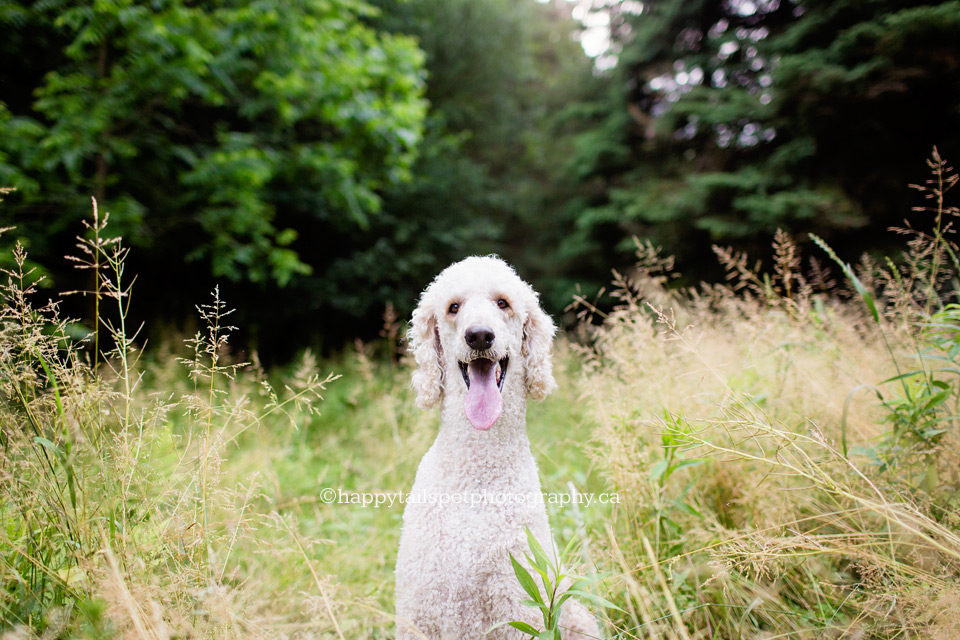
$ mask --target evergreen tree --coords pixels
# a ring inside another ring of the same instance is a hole
[[[886,227],[899,221],[910,208],[907,186],[935,143],[943,150],[960,149],[960,4],[956,3],[757,0],[658,0],[643,3],[641,12],[613,12],[614,43],[621,49],[603,122],[583,136],[580,181],[603,183],[597,198],[579,213],[569,251],[595,252],[594,243],[616,241],[619,252],[613,264],[627,261],[631,235],[648,236],[682,258],[681,266],[699,276],[710,275],[710,243],[733,244],[758,254],[779,226],[797,235],[814,230],[853,252],[883,246]]]

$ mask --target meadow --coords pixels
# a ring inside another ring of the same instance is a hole
[[[543,403],[530,405],[528,429],[546,493],[617,494],[617,503],[548,505],[558,545],[576,542],[572,560],[592,591],[619,607],[600,612],[607,638],[954,638],[960,635],[960,431],[960,307],[952,302],[958,265],[949,222],[957,213],[943,197],[957,179],[935,155],[931,181],[921,192],[931,233],[907,232],[904,253],[889,261],[866,257],[858,266],[841,263],[821,240],[800,245],[778,232],[774,264],[755,268],[748,257],[716,248],[729,276],[726,284],[674,289],[672,261],[651,245],[637,242],[637,263],[630,273],[613,273],[612,312],[581,298],[572,303],[580,322],[554,345],[560,389]],[[76,265],[90,272],[89,298],[101,320],[85,339],[38,293],[21,250],[4,281],[0,329],[0,613],[0,638],[390,638],[393,634],[393,569],[403,507],[329,502],[325,488],[350,496],[399,494],[410,488],[417,463],[436,435],[438,415],[415,410],[402,343],[404,321],[387,314],[382,339],[322,361],[305,352],[287,368],[265,371],[253,355],[244,363],[230,350],[230,305],[216,293],[197,307],[200,330],[188,340],[141,347],[126,317],[140,294],[123,268],[127,250],[98,213],[82,235]]]

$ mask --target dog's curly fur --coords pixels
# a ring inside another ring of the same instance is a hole
[[[405,513],[396,570],[396,596],[398,639],[426,638],[433,640],[515,639],[527,636],[505,625],[485,634],[496,623],[517,620],[538,624],[538,611],[522,604],[526,598],[512,570],[509,553],[520,560],[529,551],[524,530],[527,526],[545,549],[554,550],[535,461],[531,453],[525,427],[526,397],[542,400],[557,386],[552,375],[551,348],[556,326],[540,306],[537,294],[504,261],[491,256],[468,258],[445,269],[423,293],[413,318],[408,341],[417,366],[412,378],[418,407],[425,409],[441,404],[441,427],[435,443],[422,459]],[[497,362],[509,358],[502,386],[503,411],[490,429],[473,428],[463,408],[467,390],[459,365],[481,357]],[[595,619],[577,602],[570,599],[564,606],[561,622],[564,640],[600,637]],[[496,335],[492,345],[481,353],[469,347],[465,339],[468,328],[486,326]]]

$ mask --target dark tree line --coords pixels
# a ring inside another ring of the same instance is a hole
[[[568,239],[575,246],[588,246],[591,241],[629,251],[631,235],[651,238],[679,258],[681,269],[695,278],[713,277],[710,244],[731,244],[761,256],[778,227],[801,239],[814,230],[854,259],[863,250],[882,250],[897,241],[886,229],[900,222],[917,201],[907,184],[924,179],[925,161],[935,144],[948,157],[960,156],[960,3],[792,0],[656,0],[643,3],[643,12],[614,11],[614,44],[620,51],[609,94],[597,103],[599,135],[577,161],[583,182],[599,185],[577,208],[578,231]]]
[[[141,317],[180,327],[218,282],[250,344],[278,356],[309,343],[334,348],[351,337],[375,335],[388,302],[404,317],[424,284],[448,262],[473,253],[499,252],[536,283],[553,313],[560,313],[578,283],[594,289],[631,261],[632,236],[647,237],[678,256],[680,268],[691,279],[718,277],[709,245],[731,244],[761,255],[777,227],[799,238],[813,230],[850,254],[885,248],[887,232],[915,203],[906,183],[923,179],[925,158],[935,143],[947,158],[960,158],[960,2],[668,0],[595,4],[592,10],[609,16],[612,69],[597,70],[575,40],[584,3],[486,0],[184,2],[180,0],[95,4],[46,0],[0,3],[0,184],[18,187],[0,206],[3,226],[16,225],[0,242],[23,241],[56,290],[83,287],[61,256],[69,252],[93,194],[111,214],[111,227],[133,247],[130,269],[139,275],[133,308]]]

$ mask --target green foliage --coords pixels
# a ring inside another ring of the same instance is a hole
[[[526,565],[536,573],[543,587],[542,591],[536,580],[527,568],[510,553],[510,560],[515,576],[526,594],[531,598],[523,604],[539,609],[543,622],[543,629],[539,630],[528,623],[521,621],[507,621],[493,626],[488,632],[501,626],[508,625],[538,640],[561,640],[560,618],[563,605],[572,596],[606,608],[621,610],[617,606],[602,598],[584,590],[588,583],[586,579],[565,572],[564,564],[569,561],[575,540],[571,540],[558,557],[547,553],[529,530],[525,529],[530,554],[524,554]]]
[[[634,236],[650,239],[676,257],[689,282],[722,276],[705,256],[718,241],[760,257],[777,228],[797,237],[814,231],[835,247],[846,262],[862,248],[887,249],[883,228],[899,221],[907,199],[902,179],[934,142],[955,154],[958,140],[958,2],[727,2],[715,0],[594,3],[594,10],[609,18],[612,47],[593,70],[576,40],[583,3],[494,0],[357,0],[192,4],[177,0],[96,5],[57,1],[3,3],[0,84],[9,88],[0,104],[0,184],[19,188],[4,207],[32,256],[65,289],[86,286],[54,266],[72,243],[72,228],[94,194],[138,254],[136,268],[148,288],[174,293],[173,305],[144,300],[144,315],[182,323],[181,309],[219,282],[235,301],[247,345],[283,357],[300,345],[278,344],[276,327],[304,329],[313,344],[330,347],[356,335],[373,335],[388,302],[404,316],[424,283],[451,261],[472,253],[499,252],[536,284],[553,313],[562,310],[575,292],[600,289],[612,268],[630,265]]]
[[[399,294],[393,302],[405,311],[420,287],[450,262],[472,254],[497,253],[509,260],[527,277],[537,281],[549,307],[559,311],[570,299],[569,265],[557,260],[555,249],[567,231],[569,192],[562,159],[569,156],[576,129],[567,125],[566,108],[584,98],[595,86],[589,61],[571,35],[578,26],[565,11],[565,3],[503,0],[411,0],[402,3],[384,2],[381,23],[391,31],[414,35],[424,51],[428,76],[426,95],[432,107],[412,182],[386,191],[384,212],[396,222],[377,233],[376,247],[387,246],[398,258],[407,282],[391,274],[383,274]]]
[[[946,202],[947,193],[959,182],[957,175],[935,148],[927,163],[932,175],[925,186],[914,185],[933,205],[914,207],[915,211],[932,214],[932,229],[929,233],[907,229],[900,230],[912,236],[900,267],[887,259],[888,272],[879,274],[888,284],[885,293],[887,299],[911,325],[915,350],[911,357],[910,370],[905,371],[884,327],[884,310],[878,302],[875,293],[867,287],[849,264],[843,262],[821,238],[811,234],[812,240],[836,262],[867,310],[871,319],[880,329],[882,339],[898,374],[880,383],[874,391],[888,413],[886,418],[891,426],[880,445],[867,453],[875,458],[881,472],[893,468],[910,469],[921,468],[914,484],[931,495],[938,490],[939,480],[937,449],[942,446],[943,437],[956,427],[960,405],[960,385],[951,380],[958,372],[960,346],[957,322],[958,304],[944,301],[957,297],[957,292],[941,293],[942,285],[955,276],[957,248],[951,218],[957,217],[960,211]],[[876,273],[867,272],[862,274],[876,280]],[[889,384],[893,386],[893,393],[884,391]],[[845,430],[843,452],[847,454]],[[952,411],[947,405],[953,399]]]
[[[843,262],[837,255],[835,251],[820,238],[818,236],[811,234],[811,240],[827,253],[835,263],[839,265],[843,273],[850,281],[855,291],[867,308],[874,322],[879,324],[880,320],[880,316],[873,293],[866,288],[848,263]]]
[[[168,304],[142,299],[142,315],[181,324],[183,309],[219,282],[227,296],[240,302],[238,318],[248,345],[282,358],[303,344],[285,344],[275,336],[295,326],[309,342],[328,348],[357,335],[373,335],[388,302],[405,316],[423,285],[448,263],[467,254],[497,252],[512,260],[530,278],[543,279],[555,311],[568,302],[569,268],[555,259],[554,247],[563,239],[567,197],[559,158],[568,157],[573,128],[562,124],[562,112],[593,88],[589,62],[570,35],[578,27],[564,4],[523,0],[360,2],[356,0],[236,3],[196,6],[178,1],[89,6],[60,0],[54,3],[6,3],[0,24],[17,26],[14,39],[0,44],[0,58],[18,63],[2,66],[0,81],[11,88],[0,105],[0,183],[19,187],[19,195],[5,204],[20,237],[61,288],[82,288],[85,283],[55,267],[72,240],[71,230],[93,194],[138,255],[134,266],[148,289],[165,291]],[[39,49],[45,53],[22,61],[22,51]]]
[[[410,180],[427,104],[423,100],[422,54],[410,37],[379,32],[369,25],[378,11],[360,1],[230,2],[199,6],[175,0],[159,3],[128,2],[93,5],[69,2],[8,4],[0,20],[22,23],[21,51],[51,45],[57,55],[33,60],[9,79],[17,97],[0,106],[0,181],[18,188],[20,197],[8,200],[6,212],[48,267],[60,258],[68,238],[63,232],[80,218],[92,193],[112,215],[112,225],[133,244],[149,249],[141,258],[145,276],[162,282],[161,268],[172,281],[187,274],[184,263],[196,263],[210,274],[199,285],[206,290],[209,280],[286,287],[311,275],[321,278],[328,263],[312,249],[327,236],[368,228],[382,208],[381,191]],[[9,62],[16,54],[4,50]]]
[[[703,259],[712,243],[727,243],[758,256],[765,252],[766,239],[778,228],[792,234],[816,232],[838,247],[847,259],[865,248],[893,248],[882,230],[900,221],[909,199],[902,180],[934,143],[957,153],[958,55],[960,5],[955,2],[740,2],[659,0],[643,3],[642,13],[632,13],[628,3],[610,12],[618,66],[607,74],[613,90],[593,103],[608,115],[582,134],[574,175],[583,183],[600,185],[596,198],[581,209],[567,252],[588,255],[615,246],[614,267],[628,264],[631,236],[648,237],[678,258],[681,268],[695,280],[717,277]],[[612,164],[603,151],[614,139],[624,146]]]

